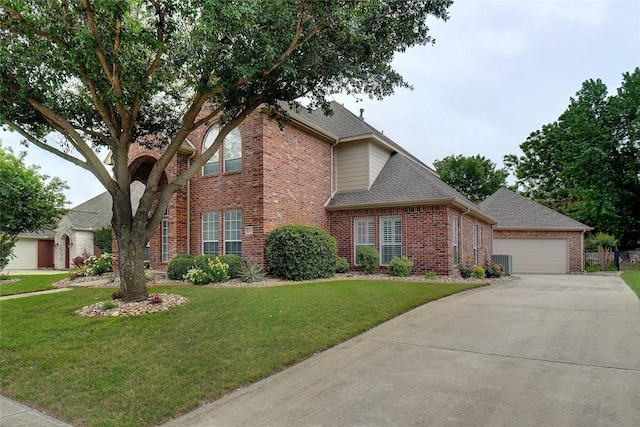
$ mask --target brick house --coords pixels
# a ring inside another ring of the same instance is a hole
[[[339,254],[354,265],[357,247],[370,244],[379,251],[382,270],[394,256],[407,255],[414,263],[414,273],[421,274],[431,270],[439,274],[454,274],[458,252],[472,258],[481,266],[490,259],[492,252],[492,227],[496,221],[442,181],[434,171],[401,147],[339,104],[333,102],[333,116],[326,116],[319,110],[294,112],[281,129],[265,109],[256,111],[228,135],[220,149],[187,186],[173,196],[161,225],[149,244],[150,267],[161,269],[177,254],[234,253],[263,266],[266,235],[279,225],[295,223],[320,227],[330,232],[337,240]],[[216,138],[217,126],[193,132],[165,173],[164,183],[176,176]],[[140,147],[132,151],[130,169],[133,179],[143,182],[157,156],[154,152]]]

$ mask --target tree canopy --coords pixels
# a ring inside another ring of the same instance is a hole
[[[623,247],[632,247],[640,243],[640,67],[632,72],[623,74],[622,84],[615,94],[609,95],[606,85],[600,80],[586,80],[565,111],[557,120],[532,133],[520,147],[524,154],[520,157],[513,155],[505,156],[505,164],[514,169],[518,184],[525,195],[543,202],[582,222],[592,226],[598,231],[614,235]]]
[[[495,163],[481,155],[469,156],[469,157],[461,155],[455,156],[451,155],[446,157],[441,160],[435,160],[433,164],[441,179],[474,203],[478,203],[495,192],[499,189],[507,185],[506,180],[509,174],[506,169],[496,169]]]
[[[5,149],[0,144],[0,200],[0,269],[4,268],[9,261],[20,233],[33,232],[55,228],[57,221],[67,212],[64,208],[66,200],[62,190],[67,188],[65,183],[58,178],[49,179],[47,175],[41,175],[35,166],[27,167],[23,162],[24,153],[16,157],[9,148]]]
[[[426,18],[447,19],[451,0],[253,0],[68,0],[48,1],[0,0],[0,121],[24,136],[27,141],[92,172],[113,197],[113,227],[118,243],[124,299],[141,299],[147,295],[142,265],[144,246],[158,227],[171,195],[183,187],[218,149],[228,133],[260,105],[268,105],[272,112],[287,115],[280,100],[293,106],[302,95],[328,112],[327,95],[338,92],[363,93],[378,99],[393,93],[396,88],[410,85],[390,66],[395,54],[413,46],[432,43]],[[210,125],[215,119],[221,127],[216,139],[204,153],[193,161],[189,168],[159,191],[162,174],[188,135],[200,127]],[[130,199],[129,148],[135,142],[161,149],[161,155],[151,169],[137,212],[133,216]],[[112,152],[113,173],[99,160],[93,146],[105,146]]]

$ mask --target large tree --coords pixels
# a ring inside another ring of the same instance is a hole
[[[640,243],[640,68],[636,68],[632,73],[624,73],[622,84],[615,94],[609,95],[605,84],[600,80],[589,80],[584,82],[564,113],[557,120],[532,133],[521,146],[524,155],[520,157],[513,155],[505,156],[505,164],[515,169],[516,183],[525,195],[545,203],[576,219],[594,227],[599,231],[615,235],[623,247],[632,247]]]
[[[469,156],[460,155],[456,156],[451,155],[446,157],[441,160],[435,160],[433,164],[441,179],[476,204],[480,202],[501,188],[507,185],[506,180],[509,172],[505,169],[496,169],[495,163],[481,155]]]
[[[0,120],[26,138],[29,142],[92,172],[113,197],[113,227],[119,248],[121,285],[126,300],[137,300],[147,297],[143,268],[144,246],[157,228],[171,195],[183,187],[218,149],[227,134],[260,105],[268,105],[274,113],[286,114],[279,101],[293,102],[303,96],[328,112],[327,95],[338,92],[365,93],[377,99],[392,94],[395,88],[409,86],[390,65],[395,53],[416,45],[432,43],[427,24],[428,16],[447,20],[451,0],[250,0],[30,0],[0,0]],[[222,127],[215,141],[189,168],[162,189],[159,179],[188,134],[216,119]],[[129,147],[135,142],[161,149],[161,155],[151,170],[137,211],[133,216],[130,198]],[[106,146],[113,153],[113,175],[97,157],[93,146]],[[57,142],[49,137],[54,132],[63,137]]]
[[[20,233],[33,232],[55,228],[57,221],[67,212],[64,208],[66,200],[62,190],[67,188],[65,183],[58,178],[50,178],[39,173],[36,166],[27,167],[23,161],[25,152],[16,157],[10,149],[5,149],[0,144],[0,270],[6,266],[11,256]]]

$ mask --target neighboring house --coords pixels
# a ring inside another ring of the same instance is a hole
[[[584,233],[592,228],[505,188],[502,188],[479,204],[479,208],[499,221],[493,230],[493,253],[497,255],[511,255],[513,273],[569,273],[584,271]]]
[[[11,257],[8,264],[4,269],[5,271],[16,270],[28,270],[42,268],[54,268],[54,242],[55,232],[50,230],[46,230],[41,232],[20,234],[13,250],[13,257]]]
[[[267,234],[280,225],[294,223],[317,226],[329,231],[337,240],[339,256],[345,257],[353,267],[358,247],[368,245],[380,252],[380,264],[384,270],[394,256],[408,256],[414,263],[413,272],[419,274],[431,271],[441,274],[455,274],[459,254],[473,258],[477,264],[483,265],[492,255],[492,227],[497,221],[442,181],[434,171],[394,142],[334,101],[332,107],[334,114],[328,118],[319,110],[294,112],[281,129],[276,121],[269,119],[269,111],[261,109],[252,114],[236,129],[231,132],[218,152],[186,186],[172,197],[161,225],[148,246],[151,268],[164,268],[173,257],[181,253],[237,254],[263,266]],[[217,126],[193,132],[164,173],[160,186],[165,186],[211,143],[217,134]],[[158,154],[141,146],[132,147],[130,169],[132,180],[144,183]]]
[[[59,222],[55,232],[54,263],[56,269],[66,269],[73,265],[73,259],[78,256],[82,256],[87,254],[92,255],[96,253],[94,242],[94,236],[97,231],[106,227],[111,227],[112,207],[112,200],[110,195],[105,192],[71,209]]]

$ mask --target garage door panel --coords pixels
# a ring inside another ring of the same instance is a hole
[[[15,257],[10,259],[9,263],[5,268],[5,270],[18,269],[35,269],[37,266],[37,241],[29,239],[19,239],[16,244],[13,251]]]
[[[513,264],[513,273],[568,273],[568,244],[567,239],[519,239],[497,238],[494,240],[493,249],[494,254],[507,255],[511,255]]]

